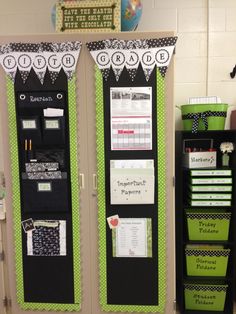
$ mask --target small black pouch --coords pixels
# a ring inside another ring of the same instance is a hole
[[[39,163],[42,162],[42,163],[55,162],[59,163],[59,167],[61,171],[64,168],[65,164],[65,155],[64,150],[56,149],[43,149],[41,150],[35,150],[35,158]]]
[[[38,212],[66,212],[70,211],[70,202],[68,198],[68,179],[60,179],[38,180],[22,179],[22,191],[23,207],[23,211],[27,213]]]
[[[32,116],[28,117],[20,117],[19,122],[19,131],[21,143],[25,143],[23,142],[27,139],[32,141],[32,145],[36,145],[41,144],[42,138],[41,134],[41,130],[38,116]]]
[[[43,143],[47,145],[57,145],[64,144],[65,142],[65,120],[63,116],[61,117],[44,117],[43,120]]]

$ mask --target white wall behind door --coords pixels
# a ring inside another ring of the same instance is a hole
[[[229,75],[236,62],[236,0],[142,0],[143,6],[143,15],[138,28],[139,31],[161,31],[174,30],[179,37],[176,50],[175,67],[175,101],[173,105],[173,111],[175,105],[185,104],[190,96],[218,95],[223,100],[221,101],[236,106],[236,77],[233,81]],[[0,35],[43,33],[52,33],[54,30],[51,21],[51,9],[57,0],[20,0],[12,0],[8,1],[4,0],[0,0],[1,9],[0,16]],[[176,128],[181,129],[180,110],[176,110]],[[2,169],[1,154],[2,149],[0,149],[0,169]],[[227,119],[227,128],[229,119]]]

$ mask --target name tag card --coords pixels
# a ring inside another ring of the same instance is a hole
[[[45,119],[45,129],[60,129],[60,124],[58,119]]]
[[[22,121],[22,129],[37,129],[37,127],[36,120],[34,119],[25,119],[23,120]]]
[[[38,182],[37,184],[38,192],[50,192],[52,191],[52,187],[50,182],[46,182],[40,183]]]

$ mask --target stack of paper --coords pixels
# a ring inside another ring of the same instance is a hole
[[[154,160],[110,160],[110,186],[111,204],[154,204],[154,183],[155,179],[154,172]]]

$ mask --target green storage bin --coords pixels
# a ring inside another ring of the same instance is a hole
[[[224,311],[225,302],[228,285],[205,284],[184,284],[185,306],[185,310],[192,310],[213,311]]]
[[[228,262],[228,258],[230,253],[230,249],[218,248],[185,248],[186,262],[186,266],[187,276],[226,276]]]
[[[199,212],[186,212],[187,221],[188,233],[189,240],[197,240],[224,241],[228,240],[230,221],[231,217],[231,213],[222,212],[218,213],[214,212],[205,212],[207,213]]]
[[[181,108],[183,124],[184,130],[192,130],[194,118],[198,121],[198,125],[197,130],[206,130],[206,125],[204,124],[203,117],[205,117],[207,121],[208,125],[207,131],[208,130],[224,130],[225,126],[225,119],[227,115],[228,104],[196,104],[182,105]]]

